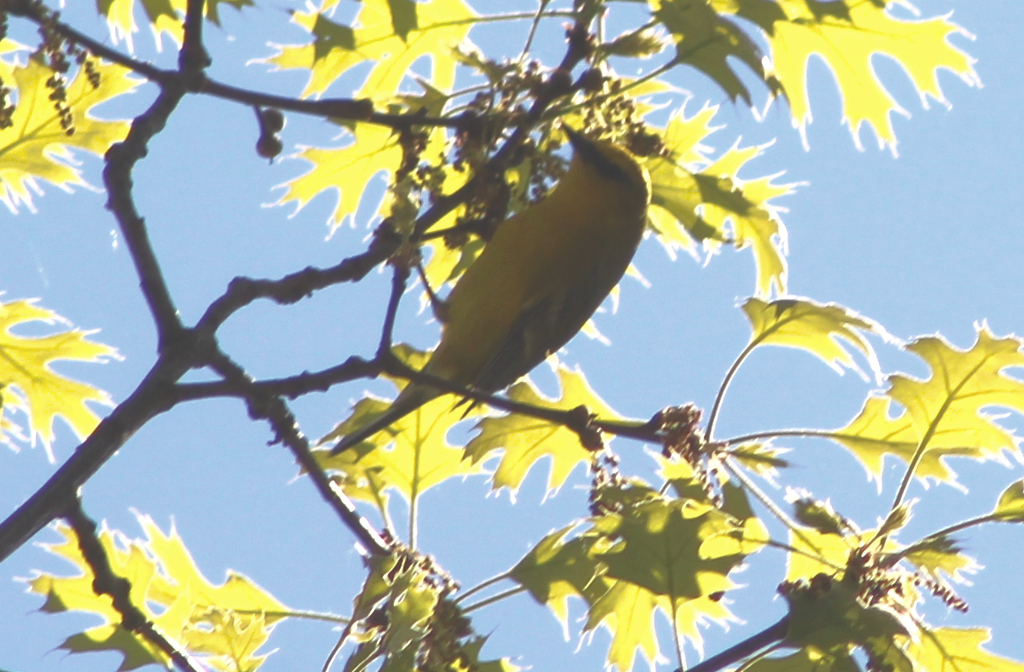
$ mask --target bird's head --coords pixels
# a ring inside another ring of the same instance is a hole
[[[574,150],[573,163],[576,170],[583,169],[590,171],[599,179],[607,183],[608,188],[620,191],[622,196],[630,201],[632,205],[645,211],[650,202],[651,194],[651,182],[648,172],[633,154],[621,147],[607,141],[590,140],[578,132],[563,125],[563,129],[567,135]]]

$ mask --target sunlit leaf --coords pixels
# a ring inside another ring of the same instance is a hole
[[[905,348],[923,359],[932,372],[928,380],[919,380],[902,374],[889,377],[890,387],[884,396],[870,396],[859,415],[846,427],[833,433],[830,437],[847,447],[875,476],[880,476],[884,454],[893,454],[909,464],[917,456],[919,460],[914,475],[920,479],[933,478],[943,481],[955,481],[955,476],[943,459],[950,456],[969,457],[976,460],[1002,460],[1004,451],[1018,451],[1019,438],[996,423],[1000,416],[985,412],[984,408],[997,407],[1024,412],[1024,383],[1006,374],[1007,368],[1024,366],[1021,340],[1015,337],[997,338],[983,325],[978,328],[978,340],[968,351],[957,350],[940,337],[919,338]],[[906,410],[894,419],[888,414],[895,403]]]
[[[779,0],[770,4],[760,0],[710,0],[719,12],[739,15],[760,26],[769,45],[774,73],[784,89],[794,121],[803,131],[811,118],[806,71],[812,54],[822,58],[835,77],[843,102],[843,117],[860,147],[859,132],[864,123],[872,126],[881,146],[895,148],[896,140],[891,118],[893,112],[906,114],[878,78],[872,60],[876,54],[893,58],[907,74],[926,107],[928,96],[945,103],[938,79],[939,70],[948,69],[970,85],[980,84],[971,58],[950,43],[949,36],[956,34],[968,36],[964,30],[944,16],[922,20],[898,19],[886,8],[907,3],[871,2],[855,0],[840,0],[825,3],[814,0]]]
[[[794,654],[784,656],[762,657],[741,668],[745,672],[861,672],[862,668],[847,649],[836,651],[822,651],[809,647],[798,649]]]
[[[733,68],[729,59],[734,59],[743,63],[776,93],[781,93],[781,86],[767,66],[768,62],[755,42],[732,20],[715,11],[711,3],[699,0],[648,0],[654,18],[669,31],[676,44],[676,62],[696,67],[706,74],[734,100],[741,97],[748,106],[752,103],[749,91]]]
[[[976,573],[980,568],[974,559],[963,553],[963,549],[955,541],[944,536],[926,538],[902,550],[899,554],[918,569],[924,571],[933,576],[940,577],[944,575],[954,580],[962,580],[964,574]]]
[[[188,0],[139,0],[151,30],[158,39],[166,33],[175,43],[181,44],[183,36],[183,22]],[[133,34],[139,30],[135,20],[136,0],[96,0],[97,11],[106,18],[115,44],[124,39],[131,50]],[[254,5],[254,0],[205,0],[205,16],[216,25],[220,25],[219,9],[223,4],[240,10],[244,7]]]
[[[594,457],[593,452],[581,445],[578,435],[560,424],[524,415],[514,413],[499,417],[487,417],[479,423],[480,433],[472,439],[466,447],[466,454],[476,464],[487,460],[493,451],[501,449],[503,453],[492,477],[492,489],[509,488],[514,494],[522,484],[528,472],[538,461],[547,456],[551,457],[551,468],[548,479],[548,492],[559,489],[576,466],[589,463]],[[557,371],[561,388],[561,395],[557,400],[544,397],[527,379],[516,384],[508,391],[509,398],[516,402],[564,410],[570,410],[582,405],[602,419],[611,420],[620,418],[590,387],[582,373],[560,366]]]
[[[357,95],[361,97],[385,97],[396,93],[414,62],[429,55],[433,73],[427,78],[436,89],[450,90],[454,83],[456,62],[450,48],[465,39],[476,21],[476,14],[463,0],[432,0],[415,4],[415,26],[406,19],[396,22],[389,0],[364,0],[352,27],[331,21],[329,13],[339,0],[323,0],[319,9],[292,12],[293,21],[311,34],[315,40],[311,44],[281,47],[279,53],[265,60],[281,69],[301,69],[310,71],[310,78],[302,95],[306,97],[322,95],[332,83],[359,64],[370,61],[373,65]]]
[[[123,139],[129,127],[127,122],[99,120],[92,115],[92,108],[136,88],[140,81],[129,77],[129,71],[121,66],[96,62],[96,71],[100,77],[98,89],[92,87],[83,68],[79,68],[77,74],[67,85],[66,103],[72,114],[74,132],[70,136],[61,125],[61,117],[50,98],[52,91],[45,82],[53,76],[53,71],[32,58],[26,65],[13,65],[13,80],[5,78],[4,84],[17,90],[17,104],[10,128],[0,130],[0,200],[15,213],[22,204],[33,210],[32,191],[38,191],[38,181],[46,181],[65,190],[86,184],[77,165],[74,150],[79,149],[100,156],[114,143]]]
[[[51,370],[52,363],[61,360],[101,362],[118,357],[116,349],[87,339],[91,332],[72,329],[37,337],[20,336],[12,332],[17,326],[38,322],[48,325],[66,324],[64,320],[51,311],[39,307],[30,301],[16,301],[0,305],[0,384],[5,400],[4,405],[14,405],[28,411],[31,438],[41,440],[52,462],[51,444],[54,438],[54,419],[61,416],[80,438],[87,436],[100,420],[88,405],[89,401],[110,405],[110,397],[104,392],[92,386],[75,381]]]
[[[993,513],[1000,520],[1006,522],[1024,522],[1024,480],[1017,480],[1004,490],[999,499]]]
[[[275,624],[283,618],[286,607],[245,576],[230,571],[225,582],[219,585],[211,584],[200,572],[173,526],[166,536],[147,515],[135,514],[147,537],[143,540],[128,540],[120,532],[103,529],[99,537],[114,572],[129,581],[131,588],[130,599],[160,630],[210,667],[225,672],[238,672],[256,669],[267,657],[257,652],[266,642]],[[152,663],[167,665],[169,661],[164,653],[143,637],[124,630],[120,625],[121,617],[107,596],[96,596],[92,587],[94,577],[80,550],[73,531],[63,523],[55,528],[65,538],[62,543],[43,546],[50,552],[72,563],[81,572],[76,576],[64,577],[38,572],[28,582],[29,590],[47,598],[42,610],[49,613],[83,611],[101,616],[104,623],[67,638],[60,648],[76,653],[95,651],[115,651],[124,656],[119,670],[130,670]]]
[[[751,247],[757,268],[756,293],[766,296],[786,289],[786,231],[771,200],[792,192],[796,184],[775,184],[773,176],[747,180],[737,175],[748,162],[762,153],[765,146],[741,147],[736,144],[713,162],[706,156],[709,149],[700,143],[716,129],[709,124],[717,108],[706,107],[688,120],[683,114],[673,116],[665,130],[663,138],[668,155],[647,158],[645,164],[652,179],[652,203],[649,214],[652,226],[670,253],[677,248],[696,254],[695,242],[712,251],[729,242],[738,250]]]
[[[787,581],[809,580],[819,574],[833,575],[845,567],[850,555],[860,540],[856,537],[848,537],[828,532],[823,532],[809,528],[799,528],[790,532],[790,543],[797,552],[790,552],[787,558]]]
[[[363,443],[332,456],[329,449],[315,451],[317,459],[323,468],[343,474],[344,489],[350,496],[374,503],[383,508],[382,494],[393,488],[409,501],[414,501],[427,490],[453,477],[483,472],[481,467],[466,460],[463,450],[448,443],[447,434],[451,427],[465,419],[480,415],[485,411],[479,406],[466,408],[455,395],[444,395],[429,402]],[[368,396],[356,404],[351,415],[321,439],[320,443],[330,443],[373,420],[389,406],[390,402]],[[426,354],[400,344],[395,348],[396,354],[409,365],[419,369],[426,361]]]
[[[787,452],[785,448],[777,448],[768,443],[746,443],[727,450],[730,457],[746,467],[766,477],[773,477],[779,469],[787,468],[790,463],[779,456]]]
[[[785,594],[790,608],[788,629],[783,645],[807,649],[826,658],[825,668],[848,669],[844,659],[857,647],[864,649],[893,672],[913,672],[915,668],[902,649],[894,643],[909,636],[911,627],[916,632],[916,628],[909,618],[900,618],[894,611],[878,606],[865,605],[852,587],[841,581],[831,579],[828,575],[822,574],[813,578],[809,584]]]
[[[844,307],[834,304],[820,304],[804,298],[789,298],[766,302],[757,298],[750,298],[741,306],[752,328],[751,346],[772,345],[801,349],[815,355],[840,374],[846,368],[865,375],[852,356],[849,347],[853,347],[863,355],[876,379],[880,379],[881,373],[876,354],[865,336],[868,332],[888,339],[889,337],[880,325]]]
[[[917,640],[909,643],[907,653],[914,661],[917,669],[928,670],[955,670],[959,672],[1021,672],[1024,668],[1021,662],[995,655],[985,650],[982,645],[991,638],[989,628],[956,629],[952,628],[924,629]]]
[[[535,600],[551,609],[564,628],[568,629],[568,599],[572,597],[589,596],[588,603],[600,596],[601,584],[595,582],[603,568],[590,552],[595,541],[592,537],[568,536],[578,527],[574,524],[548,534],[509,572],[510,578],[527,588]]]
[[[355,215],[367,185],[372,178],[379,173],[388,173],[397,167],[401,159],[401,149],[398,144],[398,137],[385,127],[359,123],[354,126],[354,141],[341,148],[327,148],[309,147],[302,149],[296,157],[312,163],[310,171],[284,184],[285,191],[276,204],[283,205],[294,203],[297,208],[302,208],[318,194],[334,188],[340,194],[329,223],[334,230],[347,219]]]
[[[708,621],[727,622],[733,618],[720,597],[734,586],[727,576],[748,554],[760,548],[767,535],[739,488],[725,488],[723,509],[717,509],[702,488],[695,488],[684,467],[664,462],[663,467],[677,491],[694,495],[668,499],[639,482],[623,487],[601,488],[593,505],[606,512],[591,519],[589,526],[572,525],[547,536],[509,573],[512,578],[526,587],[537,601],[550,607],[565,627],[568,623],[568,598],[577,596],[589,607],[584,633],[604,625],[612,635],[607,661],[622,670],[630,669],[638,652],[649,662],[662,658],[654,628],[654,615],[660,611],[674,624],[679,636],[698,644],[703,640],[698,624]]]

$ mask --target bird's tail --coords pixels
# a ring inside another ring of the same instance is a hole
[[[371,437],[438,396],[442,393],[431,387],[413,384],[409,384],[399,395],[383,414],[374,420],[345,436],[332,448],[331,454],[336,455],[354,446]]]

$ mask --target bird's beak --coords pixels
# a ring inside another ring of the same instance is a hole
[[[593,145],[589,140],[579,133],[563,123],[562,129],[567,136],[575,152],[587,152],[585,148],[589,148]]]

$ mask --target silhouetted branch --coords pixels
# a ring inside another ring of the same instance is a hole
[[[93,573],[93,590],[98,595],[107,595],[111,598],[114,608],[121,616],[121,626],[128,631],[142,636],[168,656],[176,667],[183,672],[206,672],[203,665],[175,642],[164,634],[130,599],[132,585],[127,579],[116,574],[98,536],[98,525],[83,512],[80,501],[76,496],[63,515],[76,534],[81,552]]]

